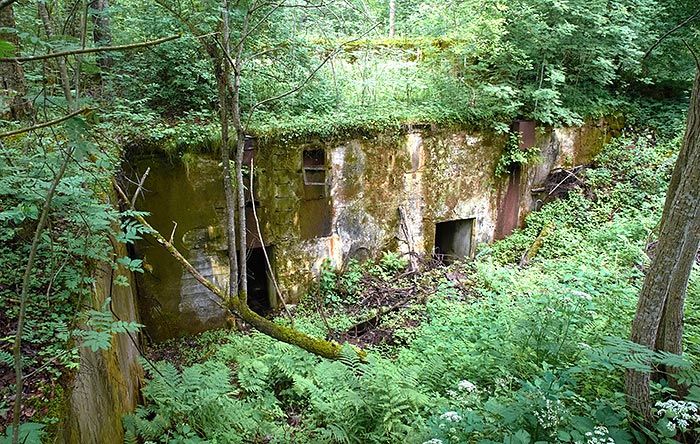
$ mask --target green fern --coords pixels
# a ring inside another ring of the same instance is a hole
[[[344,364],[353,374],[357,376],[361,376],[364,374],[364,370],[365,364],[361,360],[356,350],[346,343],[341,350],[338,360]]]
[[[1,350],[0,351],[0,364],[3,364],[9,366],[13,366],[14,364],[14,359],[12,354],[8,352]]]
[[[421,383],[429,387],[435,391],[439,391],[444,386],[445,376],[447,372],[447,367],[443,358],[439,355],[435,354],[426,358],[425,365],[421,366],[419,377]]]

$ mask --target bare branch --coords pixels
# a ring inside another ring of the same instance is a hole
[[[156,45],[180,38],[181,34],[171,36],[151,41],[143,42],[132,44],[80,49],[63,51],[35,56],[11,57],[0,58],[0,62],[19,62],[43,60],[70,55],[93,53],[102,52],[127,50]]]
[[[298,91],[304,87],[327,62],[338,53],[339,53],[343,46],[350,44],[361,39],[379,26],[380,23],[375,23],[372,27],[356,38],[343,42],[333,51],[325,57],[319,65],[298,85],[290,90],[276,96],[265,99],[253,105],[249,114],[246,124],[246,128],[248,127],[253,114],[258,107],[270,102],[278,100],[288,96]]]
[[[645,53],[642,58],[642,61],[646,59],[654,49],[660,45],[664,39],[665,39],[671,34],[685,26],[692,21],[699,17],[700,17],[700,9],[693,14],[685,20],[672,29],[665,33],[662,37],[658,39],[656,43],[651,46]]]
[[[254,13],[254,8],[250,9],[247,14],[240,40],[235,46],[237,55],[236,58],[237,61],[242,61],[242,56],[243,46],[248,36],[256,30],[260,26],[267,21],[268,18],[278,9],[283,5],[280,3],[276,5],[261,18],[256,24],[249,28],[249,23],[250,19]],[[235,65],[231,65],[236,75],[240,75],[240,63]],[[227,57],[230,61],[230,57],[227,53]],[[217,43],[221,44],[217,39]],[[227,50],[223,50],[226,54]]]
[[[80,114],[87,115],[95,110],[91,108],[84,108],[73,112],[63,117],[39,124],[29,127],[23,128],[0,134],[0,138],[7,137],[51,126],[62,122],[67,120]]]
[[[193,277],[218,297],[221,301],[213,301],[222,308],[227,309],[223,303],[226,299],[225,293],[217,286],[208,280],[199,273],[175,247],[147,222],[145,218],[137,213],[134,213],[133,216],[136,220],[149,230],[149,234],[175,258],[187,271]],[[113,181],[114,187],[122,200],[130,207],[134,206],[129,200],[125,193],[117,183]]]
[[[682,40],[682,41],[691,54],[694,60],[696,67],[697,70],[700,71],[700,60],[698,56],[692,47],[683,39]]]
[[[171,233],[169,242],[172,244],[173,244],[174,237],[178,224],[176,221],[172,221],[174,225]]]
[[[20,303],[17,328],[13,347],[14,369],[16,375],[15,398],[13,412],[13,423],[12,444],[19,443],[18,438],[24,380],[21,353],[21,349],[22,337],[25,321],[29,287],[31,275],[37,253],[38,252],[43,230],[47,224],[52,200],[57,187],[62,179],[73,154],[74,148],[70,148],[64,158],[58,173],[55,174],[44,199],[42,211],[35,230],[33,239],[23,277],[20,295],[19,296]]]
[[[148,167],[143,175],[140,179],[137,185],[137,188],[132,199],[131,209],[133,210],[136,202],[140,193],[142,192],[143,186],[146,179],[150,172],[150,167]]]
[[[314,354],[330,359],[337,359],[341,356],[342,346],[334,341],[329,341],[311,336],[292,328],[277,324],[255,313],[238,295],[227,300],[226,292],[202,276],[173,245],[158,232],[139,214],[135,213],[131,215],[145,227],[149,229],[150,233],[160,245],[164,247],[195,279],[216,295],[220,301],[214,300],[219,306],[239,316],[246,322],[262,333],[289,344],[295,345]],[[117,183],[113,181],[115,189],[121,198],[129,205],[131,205],[126,195]],[[362,350],[352,347],[360,359],[364,359],[367,353]]]
[[[255,205],[254,192],[254,161],[251,159],[249,170],[250,170],[249,174],[250,178],[249,188],[252,202],[252,211],[255,222],[258,235],[262,248],[263,253],[270,276],[278,298],[290,320],[291,328],[295,328],[293,317],[279,288],[273,269],[266,250]]]
[[[251,55],[244,60],[244,63],[248,61],[256,58],[269,53],[281,50],[283,48],[281,47],[276,47],[261,51]]]

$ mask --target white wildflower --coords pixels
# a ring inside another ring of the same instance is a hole
[[[559,400],[553,401],[549,399],[545,399],[545,408],[539,410],[535,410],[533,413],[542,429],[553,431],[557,429],[565,411],[563,404]]]
[[[571,294],[585,300],[592,301],[593,297],[589,294],[581,291],[580,291],[575,290],[571,291]]]
[[[433,438],[428,441],[423,442],[422,444],[443,444],[443,442],[441,439],[435,438]]]
[[[689,429],[692,425],[696,425],[700,424],[700,416],[697,404],[685,401],[677,401],[672,399],[664,402],[659,401],[655,405],[658,409],[656,414],[660,417],[666,417],[668,421],[667,427],[669,431],[674,432],[678,429],[683,432]]]
[[[466,380],[463,380],[458,383],[458,389],[461,391],[465,391],[469,393],[475,390],[476,386],[472,383],[471,382]]]
[[[444,413],[439,417],[442,419],[448,422],[458,422],[462,420],[462,417],[456,412],[453,411],[449,411]]]
[[[587,438],[585,442],[577,441],[576,440],[575,444],[616,444],[613,438],[609,436],[609,430],[604,426],[596,426],[593,431],[589,431],[584,434]]]
[[[596,426],[594,429],[594,434],[598,435],[603,436],[607,435],[609,432],[609,430],[604,426]]]

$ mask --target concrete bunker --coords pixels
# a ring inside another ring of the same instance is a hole
[[[435,229],[435,238],[434,257],[443,263],[448,264],[460,259],[470,258],[473,253],[473,241],[475,218],[448,221],[437,223]]]
[[[250,176],[246,173],[246,218],[250,306],[258,313],[268,315],[279,303],[263,251],[267,251],[273,274],[285,303],[295,303],[308,291],[325,260],[340,268],[350,259],[374,259],[385,250],[396,250],[413,255],[439,255],[446,263],[473,256],[476,243],[491,241],[516,226],[534,204],[529,191],[547,177],[551,168],[590,158],[594,144],[602,144],[609,136],[605,126],[596,123],[580,129],[547,129],[517,128],[541,149],[541,163],[523,166],[519,175],[512,171],[509,178],[495,178],[493,174],[507,140],[501,135],[456,128],[423,127],[347,139],[296,141],[247,139],[244,159],[246,166],[254,158],[253,196],[249,189]],[[157,230],[171,237],[184,256],[221,288],[228,288],[228,248],[226,236],[226,212],[220,161],[215,155],[188,156],[187,164],[174,162],[162,155],[143,153],[129,163],[140,171],[153,167],[146,183],[146,199],[138,201],[138,209],[152,213],[149,219]],[[149,239],[137,242],[136,256],[143,258],[147,272],[136,276],[143,318],[154,341],[225,325],[227,315],[212,299],[211,292],[191,279],[168,253]]]

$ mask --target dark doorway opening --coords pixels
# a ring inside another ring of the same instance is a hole
[[[247,265],[248,287],[248,304],[252,310],[262,316],[269,314],[275,304],[270,303],[275,300],[275,294],[271,292],[273,288],[267,267],[264,251],[262,247],[258,248],[250,248],[248,251]],[[269,258],[271,253],[271,248],[267,246],[266,250]]]
[[[458,220],[436,223],[434,257],[447,265],[457,260],[472,257],[472,240],[474,224],[474,219],[463,219]]]

